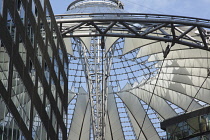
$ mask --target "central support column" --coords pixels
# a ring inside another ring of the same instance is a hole
[[[81,46],[79,49],[80,57],[86,77],[90,103],[91,109],[91,120],[94,138],[96,140],[105,140],[105,128],[107,112],[107,83],[108,77],[107,79],[108,72],[107,61],[108,60],[105,55],[104,46],[104,38],[96,37],[91,37],[90,49],[89,52],[86,48]]]

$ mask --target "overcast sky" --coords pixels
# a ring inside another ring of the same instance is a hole
[[[121,0],[124,4],[125,10],[129,12],[138,13],[144,13],[163,14],[178,15],[194,17],[209,19],[210,19],[210,0]],[[50,0],[51,4],[55,14],[61,14],[65,13],[67,7],[73,0]]]

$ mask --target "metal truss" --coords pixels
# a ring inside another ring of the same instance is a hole
[[[206,30],[210,28],[210,20],[186,17],[176,16],[163,15],[149,14],[144,14],[116,13],[118,14],[112,13],[100,13],[96,14],[79,14],[57,15],[56,20],[60,28],[63,37],[78,37],[101,36],[124,37],[135,38],[139,38],[169,42],[185,45],[205,50],[209,50],[208,46],[209,44],[208,40],[209,36],[209,32]],[[187,35],[195,29],[199,30],[198,31],[198,39],[193,38]],[[187,28],[187,30],[183,31],[180,28],[183,27]]]
[[[104,109],[103,98],[104,98],[102,86],[103,82],[103,77],[100,66],[101,66],[101,57],[100,59],[101,52],[99,42],[100,40],[97,38],[93,38],[93,49],[89,56],[87,54],[87,50],[83,47],[78,48],[80,53],[80,58],[82,62],[84,71],[86,71],[85,73],[86,77],[86,81],[88,86],[90,103],[91,108],[93,129],[94,137],[95,139],[99,139],[100,137],[104,137],[102,136],[103,132],[104,120],[102,119],[104,114],[103,115]],[[89,60],[93,60],[92,62]]]

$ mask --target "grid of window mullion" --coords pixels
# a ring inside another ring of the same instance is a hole
[[[32,139],[28,129],[19,113],[16,108],[14,104],[11,100],[8,93],[5,88],[1,81],[0,80],[1,95],[1,96],[5,102],[6,106],[10,109],[10,111],[15,119],[16,120],[18,120],[17,123],[20,129],[23,133],[23,134],[26,138],[27,139]]]
[[[41,18],[44,24],[46,32],[46,34],[51,34],[49,27],[46,21],[46,19],[44,19],[43,15],[39,14],[41,16],[38,18]],[[60,85],[58,85],[58,82],[55,82],[57,91],[59,94],[60,98],[64,99],[66,98],[63,98],[64,94],[63,95],[62,89]],[[55,71],[53,70],[55,69],[50,68],[51,76],[52,77],[54,81],[58,81],[59,80],[59,76],[58,78],[57,75]],[[52,53],[54,54],[53,58],[54,56],[54,59],[58,60],[57,61],[57,65],[60,67],[65,67],[60,63],[59,62],[61,61],[58,61],[59,59],[59,58],[57,53]],[[54,51],[52,52],[56,52],[55,49],[56,49],[55,46],[54,41],[50,39],[48,41],[52,48],[50,48]],[[46,62],[48,66],[51,65],[50,57],[45,55],[44,55]],[[39,3],[35,1],[35,3],[38,4],[37,8],[39,8],[38,11],[42,10],[41,9],[41,7],[39,7]],[[59,69],[60,74],[58,74],[58,75],[62,74],[60,75],[64,75],[62,77],[65,75],[63,74],[62,73],[63,69]],[[64,78],[64,80],[68,78],[64,77],[63,80]],[[58,116],[58,118],[62,118],[60,117]],[[65,83],[64,85],[66,85]]]
[[[68,96],[67,93],[68,85],[67,87],[68,82],[67,80],[67,76],[65,73],[64,69],[61,69],[65,67],[59,58],[59,54],[57,53],[53,53],[54,56],[53,56],[57,61],[58,66],[62,68],[59,69],[59,73],[60,77],[58,78],[57,79],[56,74],[52,66],[51,70],[50,68],[51,76],[55,82],[56,81],[61,80],[60,78],[61,76],[64,82],[64,89],[63,93],[62,90],[61,85],[56,82],[56,90],[62,100],[65,100],[62,102],[65,109],[67,109],[67,102],[66,104],[67,98],[64,98]],[[54,28],[57,32],[56,32],[59,42],[58,41],[60,47],[64,47],[64,45],[60,36],[59,36],[60,34],[58,32],[57,25],[54,19],[52,14],[52,10],[51,8],[48,0],[45,0],[44,7],[44,9],[43,9],[46,14],[47,10],[48,12],[49,13],[51,18],[50,20],[52,20],[50,25],[52,29],[53,26]],[[54,109],[57,108],[56,104],[52,104],[52,107],[56,113],[56,117],[58,121],[61,126],[62,131],[65,132],[65,125],[63,122],[62,115],[63,115],[62,111],[61,111],[60,115],[58,109]],[[53,35],[50,30],[49,25],[46,20],[45,16],[43,17],[41,13],[40,15],[42,20],[45,26],[46,33],[49,35]],[[50,43],[53,51],[54,52],[58,52],[55,50],[59,48],[56,48],[56,45],[53,39],[49,39],[49,45]],[[39,12],[43,11],[41,9],[40,2],[36,0],[34,0],[35,4],[37,5],[38,11]],[[62,49],[62,53],[65,60],[66,63],[67,61],[67,53],[63,50]],[[49,64],[50,62],[50,58],[48,57],[46,58],[45,58],[47,63]],[[49,98],[51,98],[50,96]],[[64,94],[65,93],[67,94]],[[62,109],[63,111],[63,108]]]
[[[50,59],[48,55],[44,55],[45,59],[47,64],[51,64],[51,63]],[[53,109],[57,112],[56,108],[57,110],[57,107],[55,105],[57,105],[52,103],[53,101],[52,102],[53,98],[51,101],[52,106],[53,104],[54,106]],[[52,77],[56,77],[54,76],[56,75],[54,71],[50,70],[51,72]],[[61,118],[61,114],[57,116],[56,114],[58,120],[59,118]],[[30,16],[29,16],[30,20],[35,20]],[[43,44],[40,46],[44,46],[44,45],[42,42],[38,44]],[[42,39],[39,38],[41,38],[39,35],[38,41]],[[56,79],[57,82],[59,80],[57,78],[53,78]],[[49,97],[50,95],[49,93],[48,96],[51,100],[51,97]],[[37,36],[39,33],[39,31],[37,31]],[[37,25],[32,25],[32,27],[35,26]],[[34,23],[36,22],[32,22],[30,23]],[[45,49],[43,52],[46,51]],[[61,93],[61,89],[60,92],[58,93]],[[42,20],[44,21],[43,18]],[[49,34],[51,33],[46,33]],[[43,48],[45,47],[40,47]],[[59,87],[61,86],[56,86]],[[44,81],[43,83],[45,83]],[[61,122],[63,121],[59,121]],[[60,119],[61,120],[63,119]]]
[[[26,132],[28,131],[26,126],[23,122],[23,120],[18,112],[17,108],[16,108],[14,103],[12,102],[11,97],[9,93],[10,93],[11,93],[12,85],[11,80],[12,82],[13,67],[12,63],[7,62],[9,63],[8,64],[9,70],[8,68],[9,76],[10,76],[8,80],[7,81],[10,85],[8,90],[7,91],[8,93],[3,93],[6,92],[4,89],[5,85],[1,85],[1,94],[4,99],[7,102],[5,102],[9,108],[11,112],[16,119],[17,120],[22,123],[22,126],[20,126],[20,129],[23,130],[25,136],[29,138],[30,138],[30,134]],[[12,60],[15,59],[15,56],[12,55],[12,51],[11,46],[14,46],[15,48],[15,44],[11,42],[13,42],[11,35],[8,30],[4,23],[6,21],[0,17],[1,21],[0,25],[1,27],[1,31],[5,33],[3,34],[2,34],[1,38],[5,44],[4,45],[6,46],[2,46],[6,48],[8,53],[10,57],[8,60]],[[5,2],[4,9],[7,9],[9,7],[8,3]],[[3,17],[6,19],[7,19],[7,17]],[[5,56],[1,56],[4,57],[5,59]],[[15,34],[16,33],[12,34],[15,35]],[[6,94],[6,96],[3,95]]]
[[[52,35],[52,34],[45,18],[44,14],[39,14],[39,15],[42,20],[45,27],[46,34],[51,35]],[[48,7],[49,10],[49,7],[47,6],[45,5],[46,6],[45,9],[42,10],[40,2],[39,2],[36,0],[34,0],[34,1],[37,6],[38,12],[42,13],[45,12],[45,11],[47,8]],[[58,65],[63,68],[64,68],[64,66],[61,61],[57,53],[55,53],[54,56],[57,61]],[[54,39],[49,39],[48,41],[51,45],[53,52],[56,52],[56,49],[57,49],[54,41],[52,40]],[[64,70],[65,69],[60,69],[60,73],[61,73],[63,77],[66,77]],[[60,39],[59,43],[62,43],[61,39],[58,38],[59,41]],[[64,54],[66,54],[66,56],[67,58],[67,54],[65,53],[61,52]],[[63,44],[59,46],[64,46],[64,44]],[[45,1],[46,4],[49,2]],[[55,25],[57,24],[52,23]],[[48,10],[49,13],[50,15],[50,13]],[[58,35],[57,37],[59,37]],[[49,63],[48,61],[47,63]],[[52,21],[52,18],[51,19]],[[55,26],[54,27],[55,29]],[[67,81],[67,78],[66,79]]]
[[[54,17],[52,9],[48,0],[46,2],[46,7],[47,5],[48,9],[51,19],[51,23],[54,25],[57,25],[55,18],[51,18],[53,17]],[[63,46],[62,44],[61,48],[64,55],[63,58],[64,56],[64,62],[65,60],[67,64],[68,60],[68,59],[65,45],[64,45],[62,41]],[[55,27],[55,31],[57,35],[58,34],[60,34],[60,33],[57,26]],[[58,35],[58,39],[61,40],[62,40],[62,37],[59,35]]]
[[[34,61],[34,64],[36,68],[34,69],[37,69],[37,67],[41,69],[39,64],[36,63],[39,62],[35,60],[38,58],[34,57],[34,53],[33,55],[32,53],[27,56],[33,58],[36,58],[31,60]],[[28,44],[27,47],[28,47],[29,44],[29,47],[30,47],[29,43],[30,44],[28,40],[26,39],[25,41],[25,38],[23,35],[24,41],[28,42],[26,43]],[[26,14],[26,18],[24,19],[27,19],[27,20],[31,18],[29,14]],[[68,83],[66,81],[67,77],[64,77],[64,74],[62,74],[64,79],[64,82]],[[12,7],[11,5],[13,5],[12,1],[10,0],[10,2],[6,1],[11,4],[8,4]],[[62,119],[62,117],[60,117],[60,116],[56,114],[57,118],[60,118],[61,121]],[[32,27],[37,26],[33,24],[35,22],[30,22],[32,23]],[[23,5],[27,3],[26,0],[24,1],[25,0],[21,0],[25,3]],[[21,25],[17,25],[19,26],[19,29],[21,29],[21,26],[24,27]],[[27,48],[27,49],[32,50],[33,50],[32,48],[34,47],[30,48]],[[15,13],[13,12],[15,11],[12,11],[14,15],[18,15]],[[38,75],[41,75],[40,71],[39,73],[38,71]],[[56,113],[57,111],[57,107],[55,107]],[[49,60],[50,60],[48,56],[48,62],[49,64]],[[45,81],[42,83],[46,83]],[[25,12],[28,13],[28,11]],[[42,79],[41,76],[40,79]],[[60,91],[62,91],[61,88]],[[11,7],[10,10],[12,9]],[[59,87],[61,86],[56,86]],[[25,21],[26,24],[26,20]],[[44,48],[43,46],[42,48]],[[53,77],[55,77],[54,75]],[[62,126],[61,128],[63,128]],[[26,8],[26,5],[25,6]],[[56,80],[57,82],[57,79]]]
[[[13,5],[12,0],[10,4]],[[10,9],[10,13],[12,11],[13,12],[15,12]],[[33,55],[34,54],[30,55],[33,56]],[[47,124],[46,126],[48,126]],[[12,6],[11,5],[11,7],[12,7]],[[28,42],[28,44],[29,44],[29,43]],[[24,75],[24,77],[25,77],[25,76]]]

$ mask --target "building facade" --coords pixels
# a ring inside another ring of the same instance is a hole
[[[0,140],[21,140],[25,139],[30,140],[50,140],[61,139],[66,140],[67,134],[66,122],[68,90],[67,87],[67,55],[64,43],[59,32],[50,4],[48,0],[0,0]]]
[[[167,132],[167,140],[209,140],[210,138],[210,108],[209,106],[207,107],[183,114],[179,116],[171,118],[166,120],[161,123],[161,128]]]

